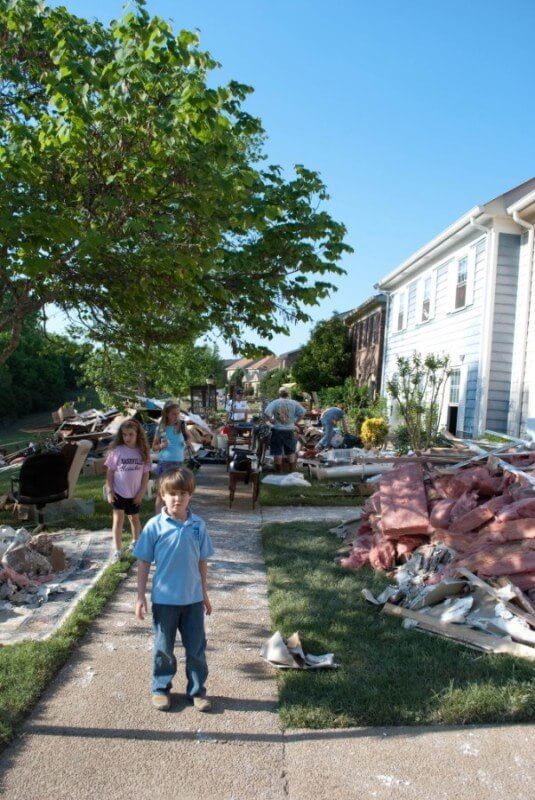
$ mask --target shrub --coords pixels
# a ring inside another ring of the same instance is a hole
[[[361,430],[361,437],[363,444],[366,449],[377,447],[381,447],[385,442],[388,436],[389,429],[387,421],[382,417],[376,418],[368,418],[362,423]]]
[[[409,442],[409,447],[417,452],[427,448],[437,439],[441,408],[447,379],[450,373],[450,357],[431,354],[423,356],[415,351],[410,358],[397,356],[397,372],[387,384],[387,391],[398,404],[399,412],[403,419]]]

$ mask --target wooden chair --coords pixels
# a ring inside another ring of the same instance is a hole
[[[238,483],[250,484],[252,491],[252,506],[254,511],[259,492],[259,482],[260,472],[256,469],[252,469],[251,471],[231,470],[229,472],[229,508],[231,508],[233,503],[236,489]]]

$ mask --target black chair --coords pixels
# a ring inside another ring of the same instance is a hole
[[[44,517],[42,511],[46,504],[60,501],[67,498],[69,494],[68,475],[73,455],[69,452],[45,452],[29,456],[22,464],[18,478],[12,478],[12,495],[17,502],[22,505],[36,505],[39,525],[44,527]]]

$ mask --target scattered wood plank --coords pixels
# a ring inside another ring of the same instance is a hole
[[[431,618],[424,613],[397,606],[387,602],[383,607],[383,613],[400,618],[406,618],[414,620],[421,628],[465,644],[469,644],[487,652],[498,654],[503,653],[533,661],[535,661],[535,648],[507,640],[502,637],[474,630],[465,625],[443,622]]]
[[[464,567],[459,567],[457,570],[458,574],[467,579],[473,585],[478,587],[493,597],[504,605],[511,612],[527,621],[531,626],[535,628],[535,616],[526,610],[508,601],[503,599],[502,595],[496,589]],[[516,589],[509,581],[506,585]]]
[[[523,609],[535,617],[535,608],[525,593],[508,578],[504,576],[501,576],[495,579],[498,584],[502,586],[507,586],[513,592],[518,603]]]

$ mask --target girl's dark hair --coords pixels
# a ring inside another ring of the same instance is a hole
[[[150,450],[146,434],[140,422],[134,419],[127,419],[121,423],[114,438],[109,447],[110,451],[121,445],[125,445],[123,433],[125,429],[134,429],[136,432],[136,445],[140,451],[143,462],[150,462]]]

